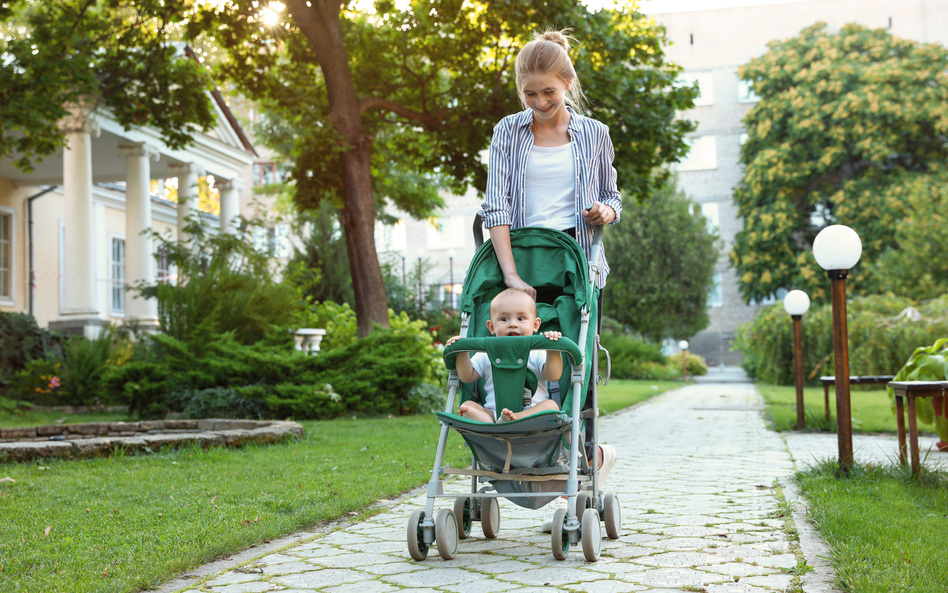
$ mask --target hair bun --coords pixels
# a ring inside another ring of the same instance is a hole
[[[548,30],[537,36],[537,39],[554,43],[560,47],[565,51],[569,52],[569,37],[567,36],[568,30],[558,31],[552,31]]]

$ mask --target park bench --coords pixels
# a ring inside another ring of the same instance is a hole
[[[890,381],[887,386],[893,389],[895,396],[898,436],[899,442],[899,456],[901,464],[906,465],[906,444],[905,413],[907,408],[909,435],[909,442],[911,449],[911,464],[912,472],[915,477],[920,477],[920,457],[918,439],[918,429],[914,403],[917,398],[938,397],[945,396],[948,391],[948,381]]]
[[[875,384],[880,385],[886,385],[894,379],[894,375],[867,375],[865,376],[849,376],[850,385],[858,384],[865,385]],[[826,420],[830,420],[830,408],[829,391],[830,387],[835,385],[835,376],[821,376],[819,381],[823,384],[824,394],[825,416]]]

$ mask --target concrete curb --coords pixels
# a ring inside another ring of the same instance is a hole
[[[830,562],[831,552],[819,533],[807,518],[808,511],[807,502],[803,497],[793,479],[779,481],[786,500],[790,505],[792,519],[797,530],[799,538],[798,542],[807,564],[814,569],[801,576],[801,583],[804,593],[841,593],[841,591],[833,586],[836,580],[835,571]]]
[[[6,439],[20,439],[0,443],[0,462],[22,462],[40,458],[73,458],[107,456],[117,449],[130,453],[167,447],[175,448],[197,443],[203,447],[218,446],[238,447],[251,442],[267,444],[303,435],[302,424],[289,421],[267,421],[208,419],[192,421],[173,420],[126,423],[89,423],[74,425],[53,425],[16,429],[3,429],[2,436]]]

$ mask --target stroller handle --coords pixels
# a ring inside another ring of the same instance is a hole
[[[567,337],[562,337],[558,340],[551,340],[542,335],[535,335],[531,336],[521,336],[503,337],[505,341],[516,340],[530,344],[528,350],[549,350],[565,352],[568,356],[572,365],[577,366],[583,363],[583,355],[577,344]],[[446,367],[450,370],[456,369],[456,357],[461,352],[487,352],[487,341],[499,338],[493,337],[469,338],[461,338],[443,350],[443,357]]]

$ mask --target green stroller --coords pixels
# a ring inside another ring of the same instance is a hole
[[[497,338],[490,336],[486,324],[491,300],[506,287],[490,241],[480,246],[469,267],[461,296],[461,339],[444,349],[443,357],[450,372],[445,412],[437,412],[441,432],[424,508],[412,512],[407,528],[407,544],[412,559],[425,560],[433,543],[444,560],[456,556],[461,540],[470,536],[472,524],[479,521],[486,538],[496,538],[500,525],[499,496],[525,508],[536,509],[561,496],[568,497],[568,508],[555,510],[551,539],[553,558],[565,560],[570,547],[580,544],[587,561],[597,561],[601,553],[602,523],[610,540],[619,538],[621,526],[620,505],[615,493],[600,491],[598,455],[592,454],[592,466],[587,462],[584,445],[597,452],[597,372],[599,340],[596,330],[599,266],[589,265],[577,242],[563,232],[540,228],[522,228],[511,231],[511,246],[519,276],[537,290],[537,310],[542,323],[540,331],[562,331],[563,337],[555,342],[540,335]],[[523,410],[526,389],[535,389],[536,376],[525,367],[531,349],[564,356],[564,372],[557,384],[550,384],[551,398],[561,394],[560,411],[548,410],[514,421],[494,424],[475,421],[455,414],[456,404],[481,397],[484,379],[461,385],[454,363],[459,352],[486,352],[491,362],[496,409]],[[448,430],[458,431],[472,452],[471,468],[452,468],[443,465]],[[442,479],[446,474],[471,477],[471,493],[460,496],[443,493]],[[602,228],[596,230],[591,262],[597,262],[602,245]],[[437,498],[454,498],[453,508],[434,511]],[[585,426],[590,426],[587,442]]]

